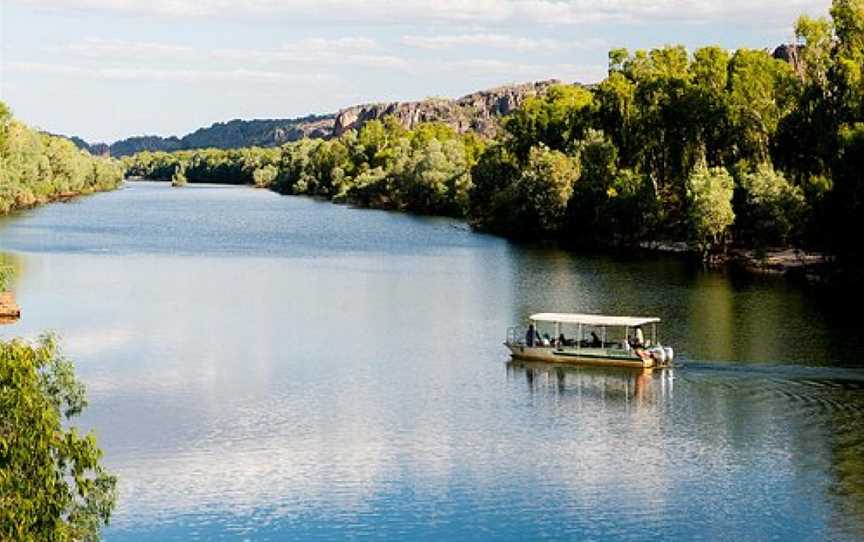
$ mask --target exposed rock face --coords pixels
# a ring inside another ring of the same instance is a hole
[[[337,137],[349,130],[357,129],[370,120],[393,116],[406,128],[411,129],[421,123],[434,121],[446,123],[459,132],[475,131],[488,137],[495,136],[501,118],[518,108],[527,97],[542,94],[552,85],[561,83],[557,79],[498,87],[472,93],[457,99],[435,98],[413,102],[395,102],[360,105],[347,108],[336,114],[316,115],[293,119],[234,120],[216,123],[209,127],[199,129],[182,137],[137,136],[118,141],[109,146],[101,143],[90,145],[78,138],[73,138],[77,145],[93,153],[122,156],[144,151],[173,151],[214,147],[223,149],[255,146],[270,147],[305,138],[324,138]]]
[[[413,102],[396,102],[359,105],[341,110],[336,116],[332,132],[335,137],[351,129],[359,129],[366,122],[392,115],[405,127],[410,129],[421,123],[434,121],[443,122],[460,132],[472,130],[487,136],[494,136],[500,118],[518,108],[527,97],[542,94],[552,85],[561,83],[556,80],[551,80],[524,84],[505,86],[469,94],[456,100],[436,98]]]
[[[801,75],[803,67],[800,61],[800,54],[803,48],[803,46],[795,44],[782,44],[774,49],[771,56],[776,59],[788,62],[793,68],[795,72]]]

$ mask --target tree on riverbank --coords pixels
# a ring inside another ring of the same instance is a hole
[[[734,186],[733,178],[727,170],[721,167],[709,168],[701,163],[689,176],[686,183],[686,195],[689,208],[689,221],[690,237],[699,249],[703,260],[707,260],[711,251],[716,248],[723,248],[727,231],[734,221],[735,215],[732,206]]]
[[[79,149],[69,140],[36,131],[15,120],[6,106],[0,101],[0,216],[16,209],[25,208],[57,198],[116,188],[123,180],[123,169],[117,161],[107,158],[93,156]]]
[[[72,363],[61,356],[55,339],[48,334],[34,345],[21,340],[0,341],[0,539],[22,541],[99,541],[101,527],[107,524],[116,501],[116,478],[108,473],[101,464],[102,453],[93,434],[81,436],[76,428],[68,425],[69,421],[82,412],[87,404],[83,385],[75,378]]]
[[[187,178],[185,173],[186,167],[184,163],[178,163],[175,167],[171,178],[171,182],[172,186],[176,187],[180,187],[184,186],[188,184]]]

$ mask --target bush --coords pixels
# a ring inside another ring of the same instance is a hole
[[[732,200],[734,189],[734,181],[727,169],[721,167],[709,168],[703,164],[696,167],[687,179],[686,192],[688,203],[688,222],[691,240],[701,253],[703,260],[707,260],[711,251],[724,245],[727,230],[733,224],[735,217],[732,206]]]
[[[785,245],[800,232],[807,206],[802,190],[790,184],[781,173],[775,171],[770,163],[763,163],[753,170],[739,174],[739,194],[736,198],[736,231],[739,232],[738,240],[746,240],[747,244],[762,248],[773,245]]]

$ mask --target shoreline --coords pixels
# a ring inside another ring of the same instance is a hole
[[[107,192],[113,191],[119,188],[125,180],[115,186],[106,188],[97,188],[76,192],[60,192],[37,198],[33,201],[25,204],[12,206],[8,211],[4,213],[0,212],[0,218],[8,217],[13,215],[18,212],[29,210],[46,205],[57,203],[70,202],[82,197]]]
[[[826,254],[789,247],[775,247],[765,250],[743,247],[732,247],[724,254],[716,255],[705,265],[712,268],[728,268],[746,272],[755,275],[770,275],[793,279],[803,279],[809,283],[826,283],[827,268],[830,262]],[[319,201],[325,201],[335,205],[345,205],[358,209],[383,210],[418,216],[447,216],[445,215],[423,215],[402,210],[389,206],[366,205],[362,202],[351,200],[336,200],[329,197],[304,194],[291,194],[280,192],[272,188],[246,184],[209,182],[205,183],[192,181],[188,184],[205,184],[239,186],[255,189],[265,189],[281,196],[310,198]],[[698,260],[697,252],[684,241],[642,241],[633,247],[646,253]],[[499,237],[518,244],[519,240],[496,233],[476,228],[467,217],[448,217],[462,221],[472,232]],[[124,181],[158,183],[170,184],[170,180],[162,180],[136,176],[125,177]],[[579,246],[568,246],[557,241],[550,240],[550,244],[558,246],[563,250],[573,253],[587,253]],[[625,248],[611,243],[603,249],[592,249],[590,253],[616,252]]]
[[[754,274],[802,278],[810,282],[822,282],[829,260],[825,254],[792,247],[775,247],[762,250],[744,247],[730,247],[726,253],[715,256],[706,264],[710,267],[728,267]],[[657,254],[672,254],[694,258],[698,255],[686,242],[678,241],[643,242],[638,245],[640,249]]]

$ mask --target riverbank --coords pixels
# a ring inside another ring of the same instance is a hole
[[[114,185],[96,188],[91,188],[77,192],[65,191],[24,200],[18,201],[4,212],[0,212],[0,218],[18,211],[22,211],[35,208],[44,205],[74,201],[79,198],[99,193],[118,189],[122,181]]]
[[[26,209],[56,201],[61,201],[96,192],[114,189],[123,181],[124,171],[119,161],[107,157],[95,156],[78,148],[68,139],[47,134],[29,127],[13,118],[4,104],[0,101],[0,140],[3,144],[0,148],[0,163],[4,166],[0,172],[0,216],[19,210]]]
[[[718,254],[711,259],[708,265],[714,267],[728,267],[755,274],[775,275],[805,279],[809,282],[824,282],[831,262],[828,256],[820,252],[808,251],[792,247],[777,247],[759,250],[745,247],[732,247],[723,254]],[[646,242],[640,243],[639,248],[648,252],[689,257],[699,259],[698,253],[686,242]]]

